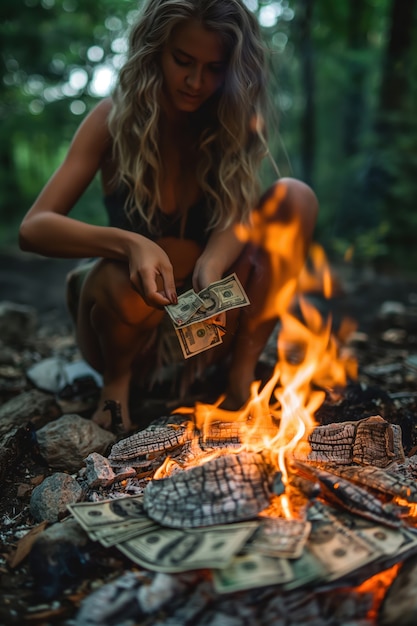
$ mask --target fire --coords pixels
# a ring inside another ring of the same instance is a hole
[[[288,473],[286,461],[297,445],[306,445],[307,435],[316,424],[314,415],[325,399],[325,390],[345,386],[348,376],[354,377],[356,373],[355,361],[340,352],[340,341],[332,334],[332,321],[330,316],[324,317],[310,302],[307,292],[313,289],[326,299],[331,298],[336,282],[329,269],[324,251],[320,246],[314,245],[311,250],[309,262],[301,273],[298,284],[292,280],[281,282],[284,286],[271,296],[264,307],[265,317],[280,318],[280,326],[277,347],[278,360],[270,379],[262,386],[260,381],[254,382],[251,387],[249,400],[241,410],[234,412],[223,410],[220,406],[222,398],[212,405],[197,403],[192,410],[195,425],[205,441],[215,424],[231,422],[237,426],[242,447],[222,450],[220,454],[242,451],[267,452],[276,468],[281,472],[283,483],[288,484]],[[297,249],[295,232],[288,226],[284,240],[282,234],[263,228],[261,224],[254,224],[257,242],[270,252],[273,268],[272,276],[280,276],[294,255],[302,252]],[[281,497],[281,509],[285,517],[292,517],[291,506],[288,496],[284,493]],[[211,457],[201,451],[189,462],[188,467],[206,462]],[[172,462],[167,461],[154,478],[159,478],[169,475],[173,470]],[[343,340],[354,325],[349,323],[343,326]],[[280,246],[284,244],[280,254],[272,253],[279,237]],[[189,413],[190,409],[176,411]],[[274,197],[270,204],[276,206]],[[242,230],[241,237],[246,236]]]
[[[355,588],[356,592],[363,594],[372,593],[373,604],[367,616],[369,620],[372,620],[372,623],[377,623],[378,613],[384,597],[392,582],[394,581],[401,566],[401,562],[388,569],[378,573],[365,581],[359,586]]]

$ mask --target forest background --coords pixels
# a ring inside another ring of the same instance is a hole
[[[269,52],[270,100],[269,145],[280,174],[294,176],[311,184],[319,198],[321,209],[316,237],[331,258],[344,259],[355,264],[371,264],[378,268],[397,268],[409,274],[417,275],[417,52],[417,0],[246,0],[247,6],[257,14]],[[126,51],[126,34],[141,2],[129,0],[3,0],[0,9],[0,246],[16,247],[19,222],[46,181],[64,157],[75,129],[100,97],[108,95]],[[94,181],[71,215],[79,219],[101,224],[106,222],[98,181]],[[262,173],[265,186],[277,175],[267,163]]]

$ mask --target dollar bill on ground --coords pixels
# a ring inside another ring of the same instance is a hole
[[[319,560],[307,547],[305,547],[300,557],[296,559],[287,561],[292,571],[292,580],[283,584],[283,589],[287,591],[297,589],[314,582],[316,584],[326,580],[329,573],[324,563]]]
[[[307,545],[312,554],[319,559],[327,570],[326,582],[336,580],[377,559],[381,556],[381,551],[375,546],[370,544],[357,534],[345,526],[335,520],[321,521],[317,520],[312,522],[312,528]]]
[[[89,536],[92,540],[98,541],[105,547],[109,547],[130,539],[153,529],[159,528],[158,524],[149,519],[148,520],[130,521],[119,523],[113,523],[93,529],[90,528],[87,532]]]
[[[86,502],[70,504],[66,506],[85,531],[93,530],[111,524],[118,524],[129,521],[147,521],[149,518],[143,507],[143,496],[128,496],[120,498],[95,502]]]
[[[327,516],[329,520],[333,520],[346,526],[353,532],[378,550],[384,555],[391,555],[396,554],[404,542],[405,538],[402,528],[390,528],[386,526],[353,514],[343,509],[336,509],[332,507],[327,507]]]
[[[184,358],[189,358],[206,350],[216,346],[222,343],[222,338],[221,331],[216,324],[212,324],[207,322],[199,322],[183,328],[175,328],[176,333],[179,341]]]
[[[258,529],[249,542],[245,546],[244,551],[248,553],[256,552],[268,556],[295,559],[300,557],[308,538],[311,528],[311,523],[304,520],[277,518],[263,518]]]
[[[217,567],[225,567],[239,551],[258,526],[258,522],[247,522],[200,529],[184,530],[161,527],[124,542],[117,544],[117,548],[134,562],[152,571],[170,573]]]
[[[271,585],[275,585],[287,583],[292,579],[293,575],[290,565],[286,559],[268,557],[264,555],[253,553],[235,556],[228,566],[220,569],[218,568],[212,570],[213,582],[215,590],[219,593],[227,593]]]
[[[234,273],[212,284],[208,287],[197,294],[192,289],[180,295],[176,305],[167,305],[165,308],[174,324],[175,327],[182,327],[209,319],[223,312],[233,309],[249,305],[250,302],[236,274]]]

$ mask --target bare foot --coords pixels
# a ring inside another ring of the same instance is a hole
[[[127,432],[133,430],[133,425],[130,419],[129,404],[129,397],[130,375],[125,377],[104,385],[102,389],[96,410],[92,417],[93,421],[104,429],[111,430],[112,422],[112,414],[107,405],[107,401],[113,401],[119,403],[123,428]]]

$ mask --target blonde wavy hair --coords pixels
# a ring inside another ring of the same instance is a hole
[[[121,70],[113,96],[114,104],[109,122],[119,169],[119,182],[127,185],[129,193],[126,209],[129,213],[138,210],[151,232],[155,232],[154,219],[160,203],[159,187],[161,172],[161,162],[158,145],[158,136],[160,108],[159,103],[163,79],[160,60],[161,53],[174,28],[187,20],[196,19],[210,30],[220,34],[227,51],[227,67],[223,86],[193,115],[197,132],[197,147],[199,156],[196,175],[200,187],[210,208],[208,228],[226,227],[237,220],[246,221],[259,196],[258,168],[267,151],[263,128],[266,102],[266,76],[264,50],[257,21],[241,0],[147,0],[136,23],[131,28],[127,60]]]

